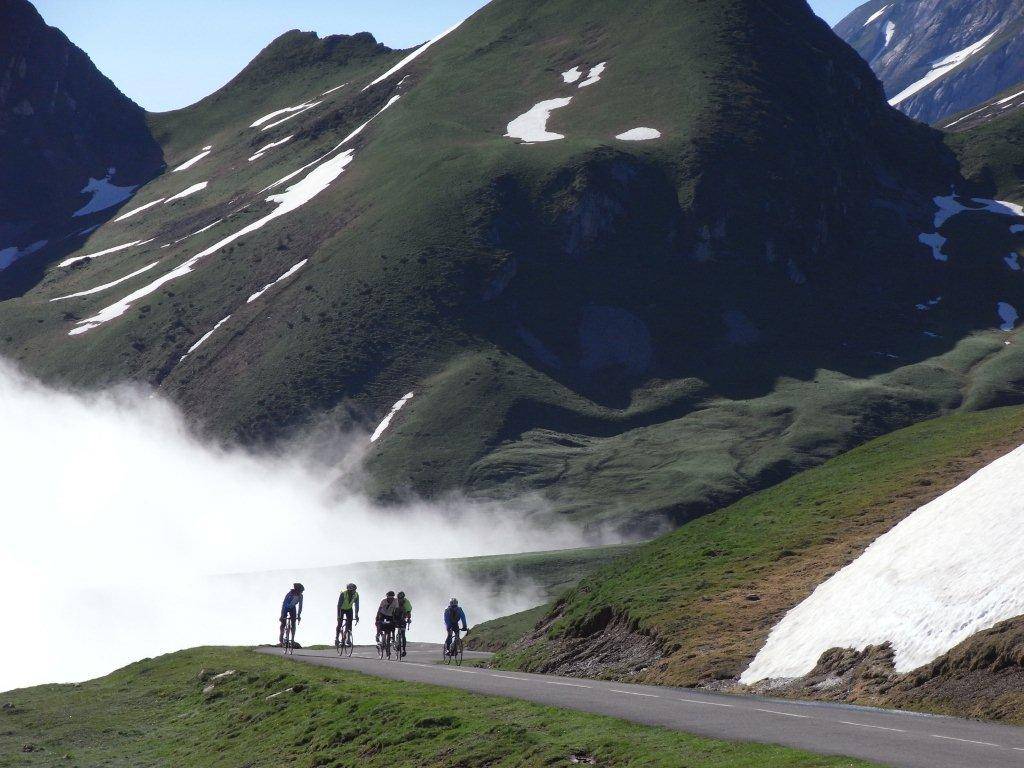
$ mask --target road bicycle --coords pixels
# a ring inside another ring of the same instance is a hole
[[[392,659],[393,646],[395,629],[393,625],[388,625],[383,628],[378,636],[377,643],[378,656],[382,661],[385,657],[390,660]]]
[[[397,628],[395,639],[395,655],[396,660],[401,661],[403,660],[407,649],[406,626],[403,622]]]
[[[339,656],[346,657],[352,657],[354,649],[354,643],[351,630],[346,622],[345,622],[336,647]]]
[[[454,662],[458,666],[462,666],[464,651],[464,646],[461,635],[461,632],[469,630],[463,630],[457,629],[450,647],[446,645],[442,646],[442,650],[444,662],[449,665]]]
[[[295,642],[296,622],[295,617],[290,614],[286,616],[282,642],[281,644],[284,654],[289,654],[294,655]]]

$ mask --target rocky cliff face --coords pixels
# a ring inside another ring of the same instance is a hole
[[[83,51],[72,44],[59,30],[48,27],[28,0],[0,0],[0,147],[0,251],[24,245],[23,240],[49,237],[51,228],[80,210],[84,222],[108,199],[113,187],[128,189],[149,180],[162,166],[162,151],[150,134],[143,110],[118,91],[111,81],[101,74]]]
[[[982,103],[1024,79],[1024,0],[871,0],[856,9],[835,27],[835,31],[865,58],[882,81],[891,103],[912,117],[931,124]]]

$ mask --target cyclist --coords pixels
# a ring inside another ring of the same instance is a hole
[[[462,631],[468,631],[466,616],[464,610],[460,607],[457,599],[453,597],[450,601],[448,608],[444,611],[444,620],[447,632],[447,636],[445,644],[445,652],[447,655],[452,647],[452,638],[459,638],[459,625],[461,621]]]
[[[400,606],[397,618],[397,625],[402,633],[411,626],[412,612],[412,605],[403,591],[401,591],[397,594],[396,599]],[[403,643],[401,656],[406,656],[406,651]]]
[[[280,629],[279,642],[283,647],[285,638],[285,631],[287,619],[290,618],[297,623],[301,621],[303,601],[304,587],[301,583],[294,583],[292,589],[286,594],[282,604],[280,619]]]
[[[381,641],[382,636],[385,631],[392,630],[396,626],[401,604],[396,598],[394,591],[388,591],[385,597],[381,602],[378,609],[376,619],[376,640],[379,645]]]
[[[356,584],[350,582],[340,594],[337,607],[337,620],[335,647],[339,645],[342,628],[347,628],[349,635],[349,644],[352,645],[353,620],[357,624],[359,620],[359,597]]]

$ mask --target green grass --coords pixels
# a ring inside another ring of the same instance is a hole
[[[737,677],[782,615],[906,514],[963,479],[982,465],[1024,442],[1024,408],[1014,407],[951,416],[924,422],[878,439],[644,545],[586,579],[566,595],[544,631],[531,642],[498,655],[498,664],[526,669],[547,669],[565,642],[584,642],[616,616],[659,642],[665,656],[642,676],[651,681],[693,684]]]
[[[574,757],[593,758],[601,766],[688,766],[692,768],[814,768],[839,767],[858,768],[869,764],[842,758],[820,757],[779,747],[726,743],[607,718],[422,685],[384,681],[365,676],[306,666],[237,649],[202,648],[142,661],[104,678],[74,686],[54,685],[8,692],[2,699],[12,705],[0,712],[0,766],[7,768],[39,766],[130,766],[134,768],[165,766],[331,767],[355,766],[399,768],[500,768],[571,765]],[[236,673],[215,682],[208,678],[229,669]]]
[[[476,625],[466,637],[467,648],[474,650],[499,651],[526,635],[553,609],[553,603],[547,603],[533,608]]]

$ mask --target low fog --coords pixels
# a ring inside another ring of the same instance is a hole
[[[364,606],[356,641],[372,641],[372,620],[385,589],[405,589],[415,605],[411,640],[437,642],[443,635],[440,615],[449,596],[458,595],[472,623],[536,605],[542,598],[531,584],[513,584],[497,595],[486,585],[464,583],[442,564],[425,564],[414,573],[367,566],[345,569],[342,563],[460,557],[580,546],[582,537],[571,527],[544,528],[523,522],[522,510],[472,506],[468,501],[380,510],[358,495],[340,493],[344,462],[334,460],[329,468],[315,458],[326,453],[294,446],[282,455],[258,455],[212,445],[197,438],[174,407],[148,391],[133,387],[86,393],[61,391],[42,385],[0,359],[0,459],[3,500],[0,571],[10,603],[9,627],[0,640],[0,690],[46,682],[71,682],[101,675],[137,659],[192,646],[276,642],[280,604],[293,579],[307,585],[305,613],[296,638],[302,644],[333,643],[337,591],[349,580],[357,581]],[[347,456],[360,453],[367,435],[349,436]]]

